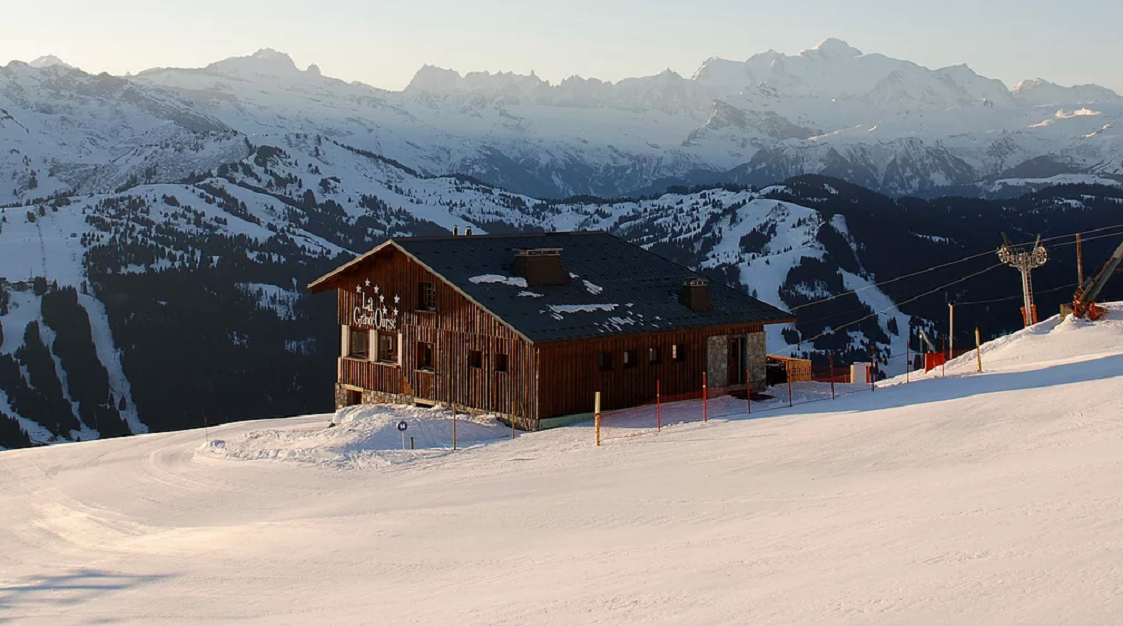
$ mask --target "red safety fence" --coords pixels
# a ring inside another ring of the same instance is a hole
[[[666,427],[717,420],[751,419],[808,404],[835,400],[856,394],[876,392],[877,385],[893,377],[893,384],[915,382],[921,379],[941,376],[947,367],[943,354],[920,354],[910,351],[888,354],[879,351],[873,371],[875,380],[871,382],[866,375],[857,383],[850,382],[852,368],[840,366],[813,369],[810,381],[782,382],[746,396],[744,384],[718,387],[672,396],[653,395],[651,401],[631,408],[602,413],[599,423],[601,441],[656,434]],[[954,351],[956,356],[975,352],[974,348]]]

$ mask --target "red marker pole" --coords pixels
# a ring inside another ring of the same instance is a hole
[[[657,418],[657,426],[658,432],[661,432],[661,402],[660,381],[657,379],[656,390]]]
[[[869,378],[871,391],[875,391],[875,348],[873,343],[871,341],[871,346],[870,350],[871,356],[871,362],[870,366],[868,370],[868,376]]]
[[[788,385],[789,393],[789,406],[790,408],[794,406],[793,402],[792,387],[791,372],[790,361],[785,361],[786,367],[786,376]]]
[[[833,354],[829,354],[830,380],[832,400],[836,399],[835,392],[835,375],[833,361]]]
[[[707,375],[704,371],[703,376],[703,421],[708,423],[708,403],[707,380]]]

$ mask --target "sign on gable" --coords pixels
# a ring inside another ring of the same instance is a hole
[[[352,310],[352,326],[361,327],[365,326],[384,331],[397,331],[399,311],[397,306],[400,302],[400,297],[396,295],[392,298],[394,306],[391,310],[387,305],[386,297],[378,285],[373,285],[369,279],[355,287],[361,303]],[[368,293],[366,289],[372,289],[372,293]]]

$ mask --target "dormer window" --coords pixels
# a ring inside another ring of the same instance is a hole
[[[529,287],[549,285],[565,285],[569,280],[569,275],[562,262],[561,254],[562,248],[526,248],[516,250],[516,256],[512,271],[514,275],[525,279]]]

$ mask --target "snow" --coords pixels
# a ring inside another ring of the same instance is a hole
[[[594,295],[598,295],[603,292],[603,287],[597,285],[587,280],[582,280],[583,283],[586,289],[589,293]]]
[[[526,173],[561,197],[582,193],[626,195],[657,182],[701,171],[722,172],[749,162],[761,148],[780,152],[794,172],[821,172],[831,151],[883,177],[894,160],[914,159],[933,175],[882,183],[900,193],[931,184],[974,184],[1040,156],[1055,156],[1087,172],[1119,174],[1120,136],[1103,128],[1123,115],[1123,97],[1093,84],[1065,88],[1042,80],[1026,81],[1013,90],[964,66],[931,69],[880,54],[862,53],[839,40],[829,40],[793,56],[770,51],[741,62],[711,58],[689,79],[671,72],[610,82],[574,77],[553,85],[535,76],[422,68],[407,90],[393,92],[323,76],[314,64],[302,72],[285,53],[270,50],[223,60],[198,69],[156,68],[110,82],[44,58],[31,66],[16,62],[0,68],[0,137],[7,149],[0,154],[0,203],[32,201],[62,191],[103,192],[144,177],[154,163],[159,181],[170,182],[244,158],[252,145],[277,144],[294,135],[321,136],[395,159],[425,175],[471,174],[510,180],[508,172],[494,172],[489,155],[500,154],[527,167]],[[970,165],[968,180],[950,166],[948,157]],[[350,166],[336,160],[329,176]]]
[[[580,305],[548,305],[548,308],[555,313],[560,314],[566,314],[586,312],[593,312],[602,311],[609,312],[614,310],[620,305],[614,304],[582,304]]]
[[[1117,452],[1123,440],[1123,306],[1113,305],[1107,318],[1097,323],[1051,320],[983,347],[985,374],[975,375],[973,354],[949,364],[946,376],[905,384],[899,378],[867,391],[787,408],[781,396],[746,415],[731,398],[714,400],[709,424],[701,424],[697,402],[665,405],[663,433],[653,432],[653,406],[608,416],[604,446],[594,448],[591,424],[517,436],[479,417],[459,423],[466,450],[450,451],[448,413],[408,407],[363,408],[330,415],[221,425],[210,429],[0,452],[0,526],[8,530],[0,574],[0,616],[16,623],[64,625],[85,623],[300,624],[313,623],[466,624],[914,624],[959,623],[1109,624],[1119,615],[1123,462]],[[392,423],[406,418],[421,450],[404,452]],[[796,402],[821,392],[807,382]]]
[[[504,284],[525,289],[528,286],[525,278],[504,276],[491,274],[481,275],[470,277],[469,281],[475,284]]]
[[[330,467],[336,469],[364,469],[423,461],[447,456],[451,451],[453,420],[451,411],[400,406],[366,406],[345,409],[334,415],[322,416],[324,423],[257,430],[236,437],[211,442],[203,452],[213,458],[244,461],[267,460]],[[510,430],[494,418],[472,416],[461,413],[457,415],[457,440],[459,448],[465,449],[510,438]],[[403,437],[396,425],[403,420],[407,422],[406,445],[413,439],[415,448],[407,451],[402,448]]]

